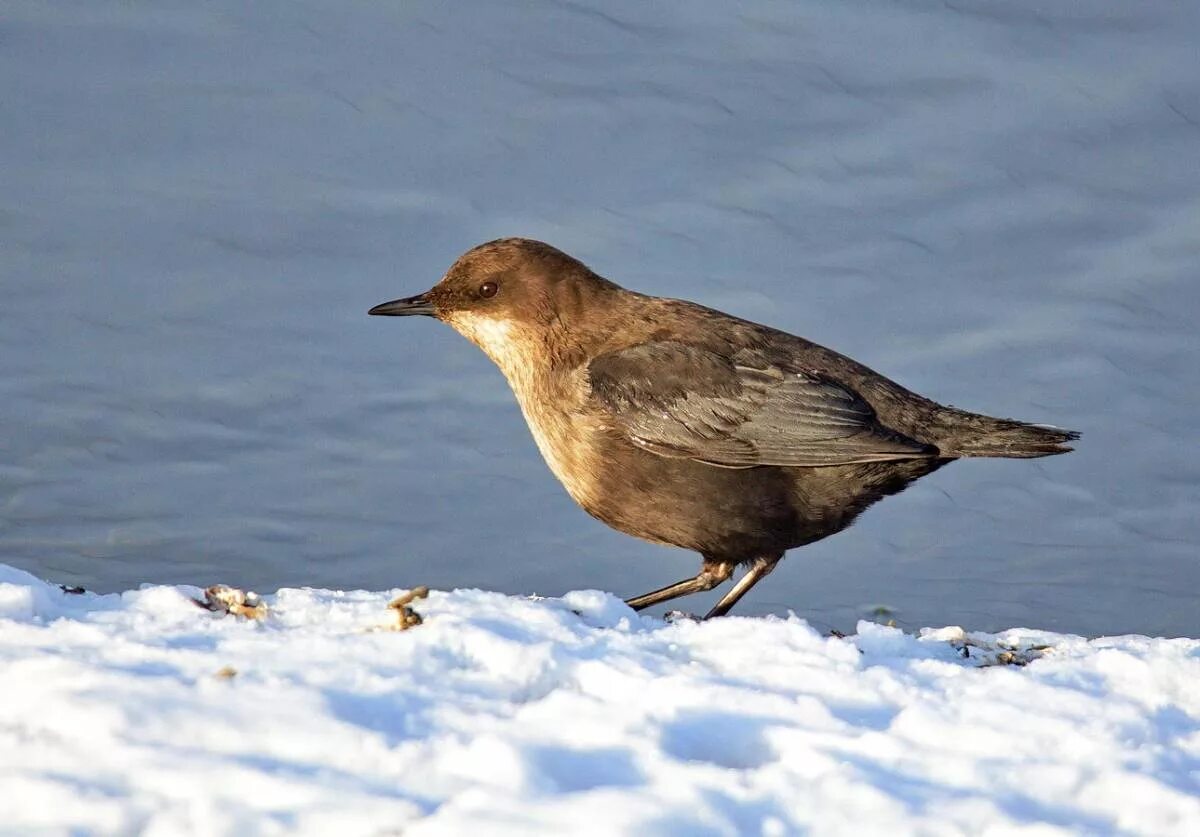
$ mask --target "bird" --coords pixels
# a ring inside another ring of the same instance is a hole
[[[972,413],[924,398],[843,354],[791,334],[687,301],[643,294],[617,285],[550,244],[526,238],[503,238],[480,244],[461,255],[430,291],[373,306],[368,313],[379,316],[430,316],[449,325],[490,357],[508,381],[543,459],[577,504],[605,525],[643,540],[698,552],[702,561],[697,575],[624,601],[635,611],[719,586],[747,568],[703,618],[723,616],[791,550],[843,531],[870,505],[954,460],[967,457],[1031,458],[1066,453],[1078,432]]]

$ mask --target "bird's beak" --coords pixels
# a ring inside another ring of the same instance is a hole
[[[409,316],[418,315],[433,316],[437,313],[434,304],[430,302],[424,293],[411,297],[385,302],[375,306],[368,311],[368,315],[393,316]]]

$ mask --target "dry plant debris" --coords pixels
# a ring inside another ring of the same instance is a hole
[[[249,619],[258,620],[264,619],[268,613],[267,605],[255,592],[241,590],[227,585],[219,584],[204,589],[204,600],[192,599],[198,606],[212,612],[227,613]]]
[[[403,631],[415,626],[422,624],[422,617],[410,606],[415,600],[428,598],[429,590],[427,586],[421,585],[397,597],[389,603],[388,608],[395,614],[395,623],[382,627],[387,630]]]

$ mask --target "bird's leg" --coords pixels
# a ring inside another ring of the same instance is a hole
[[[706,615],[705,619],[726,615],[741,598],[747,592],[760,580],[771,572],[784,555],[778,554],[771,556],[766,556],[755,559],[750,568],[746,573],[713,607]]]
[[[683,580],[655,591],[628,599],[624,602],[636,611],[679,597],[710,590],[729,579],[733,575],[734,564],[730,562],[705,559],[700,572],[693,578]]]

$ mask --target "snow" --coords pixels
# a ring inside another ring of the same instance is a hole
[[[668,622],[635,614],[610,595],[588,590],[539,600],[476,590],[435,591],[414,605],[424,623],[399,632],[387,603],[399,593],[284,588],[263,598],[269,610],[261,622],[200,609],[198,587],[153,585],[119,594],[72,593],[0,564],[0,784],[4,833],[298,834],[834,834],[897,833],[938,834],[1200,834],[1200,640],[1128,636],[1094,639],[1022,629],[986,636],[949,628],[909,634],[865,621],[846,639],[823,635],[795,616]]]
[[[1197,640],[916,630],[931,623],[1200,637],[1200,446],[1200,282],[1195,281],[1200,210],[1200,4],[1158,0],[1077,4],[918,0],[836,3],[455,2],[80,3],[8,0],[0,25],[0,229],[0,555],[8,565],[101,591],[206,580],[259,588],[481,585],[416,602],[425,622],[406,631],[371,630],[396,619],[391,592],[279,589],[261,622],[197,609],[197,587],[153,586],[113,595],[73,594],[0,564],[0,832],[201,833],[1093,833],[1200,834],[1200,718]],[[595,587],[632,596],[696,571],[696,555],[633,541],[579,512],[545,468],[504,380],[474,347],[442,327],[367,319],[368,306],[427,288],[465,247],[505,234],[545,238],[637,291],[690,298],[821,341],[940,401],[1084,431],[1076,453],[1038,462],[968,462],[945,468],[871,510],[850,531],[795,552],[738,607],[741,617],[700,624],[635,616],[613,597],[584,591],[542,600],[502,595]],[[862,621],[846,640],[825,635],[873,612],[891,615],[908,633]]]

